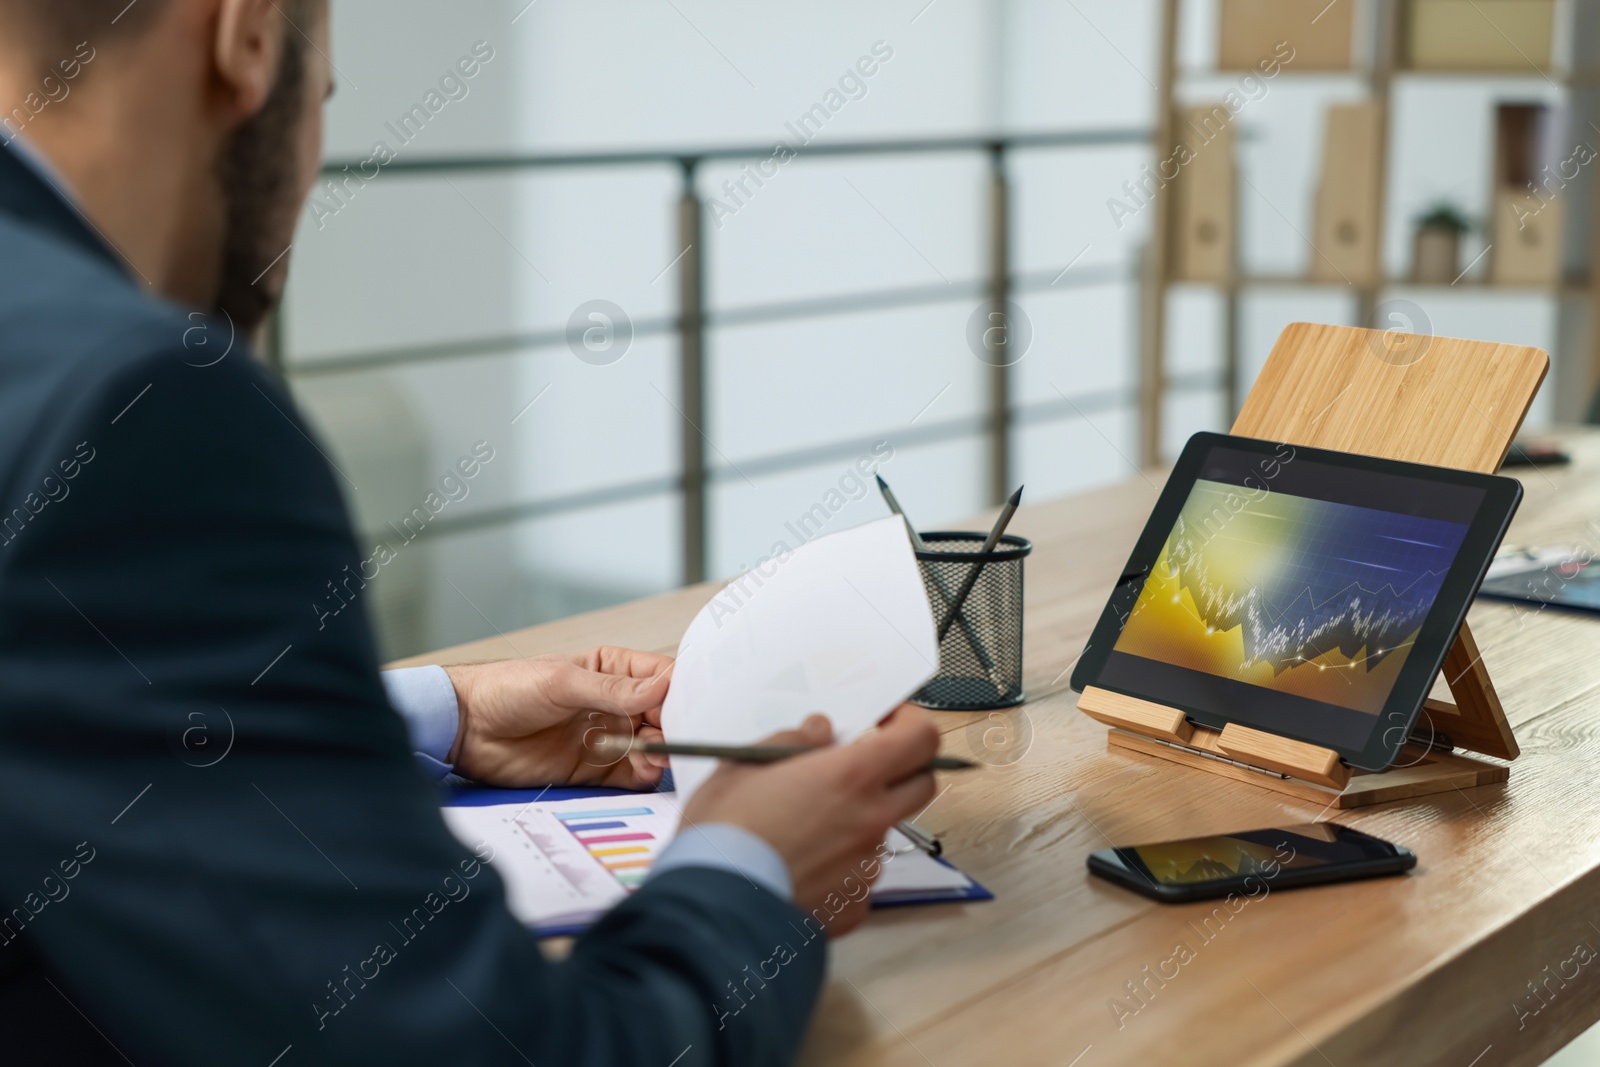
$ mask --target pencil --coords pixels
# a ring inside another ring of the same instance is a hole
[[[914,549],[918,551],[928,551],[927,546],[914,526],[899,504],[892,490],[881,475],[876,475],[876,483],[886,504],[894,515],[902,519],[905,524]]]
[[[954,597],[937,629],[938,640],[942,642],[954,620],[960,612],[967,598],[978,579],[986,562],[984,558],[995,549],[1019,506],[1022,490],[1020,486],[1007,501],[980,550],[980,559],[970,570],[966,578]]]
[[[601,736],[595,743],[597,747],[618,750],[623,754],[674,755],[711,757],[737,762],[769,764],[816,750],[807,746],[779,746],[775,745],[731,746],[709,744],[645,742],[634,739]],[[942,842],[907,819],[896,823],[896,828],[917,848],[936,858],[942,854]],[[957,757],[937,756],[922,771],[975,769],[978,764]]]
[[[742,746],[710,744],[651,742],[615,737],[601,737],[593,743],[599,747],[625,750],[625,754],[667,755],[711,757],[736,762],[763,764],[773,763],[817,750],[810,746],[766,745],[748,745]],[[922,770],[964,770],[978,768],[978,764],[962,758],[949,756],[937,756]]]
[[[901,507],[891,488],[881,475],[876,475],[876,481],[884,501],[894,515],[902,519],[905,525],[914,549],[919,552],[929,551],[927,545]],[[964,615],[958,613],[957,619],[970,647],[997,690],[1004,690],[995,674],[995,664],[978,638],[970,622]],[[951,597],[936,569],[930,569],[927,573],[937,591],[942,609],[947,608],[951,602]]]

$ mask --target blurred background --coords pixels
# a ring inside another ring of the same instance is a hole
[[[1555,361],[1527,427],[1586,420],[1597,376],[1594,145],[1600,145],[1600,5],[1564,0],[809,0],[804,5],[702,0],[343,0],[333,5],[338,92],[328,108],[327,169],[294,242],[290,289],[268,347],[338,463],[365,545],[397,548],[370,595],[386,657],[403,656],[738,572],[784,545],[885,514],[881,501],[846,475],[876,463],[922,529],[940,528],[992,504],[1020,482],[1032,502],[1116,481],[1171,458],[1193,431],[1225,428],[1284,324],[1303,319],[1541,345]]]

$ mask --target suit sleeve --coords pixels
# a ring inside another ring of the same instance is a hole
[[[25,950],[41,959],[49,981],[133,1062],[332,1062],[699,1065],[789,1063],[797,1049],[824,973],[825,941],[800,911],[732,873],[688,866],[654,878],[555,963],[507,911],[495,871],[445,830],[435,792],[413,764],[405,727],[385,699],[364,607],[386,554],[420,550],[405,541],[356,545],[341,496],[362,491],[320,453],[281,388],[240,354],[200,369],[159,348],[148,358],[80,372],[44,414],[27,455],[5,482],[15,494],[35,484],[51,497],[0,549],[0,807],[7,858],[0,870],[0,953]]]

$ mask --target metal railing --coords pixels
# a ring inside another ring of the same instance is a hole
[[[1020,150],[1071,149],[1150,144],[1150,130],[1107,129],[982,137],[953,137],[814,144],[795,150],[795,158],[985,153],[988,159],[988,269],[984,278],[936,286],[909,286],[841,296],[792,300],[718,310],[705,307],[705,203],[697,187],[698,170],[707,162],[769,158],[773,144],[678,150],[554,154],[494,155],[395,160],[383,166],[384,173],[417,177],[582,168],[674,166],[682,178],[676,210],[679,285],[677,314],[634,322],[634,335],[678,335],[681,426],[679,473],[550,499],[500,507],[439,522],[428,533],[435,536],[600,506],[676,490],[682,494],[682,578],[686,585],[706,578],[708,484],[728,474],[707,464],[704,429],[706,421],[705,338],[707,327],[792,320],[856,311],[914,306],[985,297],[991,310],[1003,314],[1013,293],[1045,290],[1064,279],[1051,271],[1017,275],[1011,271],[1011,200],[1007,158]],[[1142,360],[1137,387],[1020,408],[1011,401],[1011,371],[1004,358],[990,358],[986,378],[987,396],[983,416],[951,419],[917,428],[914,443],[929,443],[977,433],[987,436],[987,498],[997,504],[1010,492],[1013,463],[1010,438],[1013,425],[1136,404],[1144,421],[1158,408],[1162,392],[1215,387],[1214,375],[1199,375],[1165,381]],[[385,369],[565,344],[566,330],[553,329],[352,353],[295,364],[283,360],[281,332],[274,329],[276,362],[288,374],[297,378]],[[856,454],[863,443],[852,439],[741,462],[740,470],[771,473]],[[1078,286],[1140,280],[1137,268],[1083,268],[1067,284]],[[337,178],[359,163],[342,160],[326,163],[323,174]]]

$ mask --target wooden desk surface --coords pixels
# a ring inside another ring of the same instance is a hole
[[[1217,904],[1157,905],[1086,874],[1085,856],[1098,848],[1316,819],[1316,806],[1163,761],[1107,751],[1104,728],[1076,711],[1066,676],[1156,495],[1155,477],[1022,509],[1011,528],[1036,543],[1027,568],[1025,707],[1004,713],[939,715],[947,752],[988,759],[993,768],[955,776],[923,818],[957,864],[995,892],[994,902],[929,906],[876,913],[862,930],[831,947],[830,975],[804,1057],[805,1064],[1008,1065],[1202,1064],[1340,1067],[1538,1064],[1600,1016],[1600,619],[1486,603],[1473,608],[1470,621],[1523,749],[1508,783],[1337,814],[1338,821],[1408,845],[1421,859],[1410,877],[1270,893],[1233,913]],[[610,643],[671,652],[688,621],[716,588],[707,584],[411,659],[406,664],[500,658]],[[1509,542],[1600,546],[1600,436],[1573,436],[1574,467],[1516,472],[1528,490]]]

